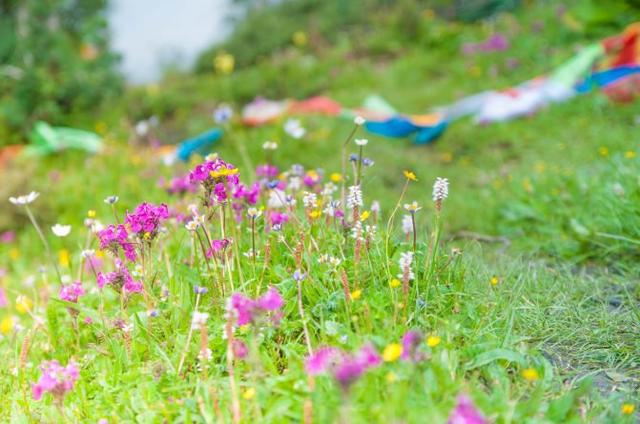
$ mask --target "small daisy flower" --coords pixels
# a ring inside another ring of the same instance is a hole
[[[413,214],[421,209],[421,208],[416,201],[411,202],[413,203],[408,204],[404,204],[404,209]]]
[[[69,235],[71,230],[71,225],[63,225],[58,223],[51,227],[52,232],[58,237],[65,237]]]
[[[354,119],[354,124],[358,126],[361,126],[365,124],[366,120],[361,116],[356,116]]]
[[[368,139],[355,139],[355,144],[359,146],[364,146],[368,144]]]
[[[33,191],[29,193],[29,194],[16,197],[9,197],[9,200],[12,204],[17,205],[25,205],[33,203],[37,198],[40,194],[37,192]]]
[[[105,203],[108,204],[112,205],[118,202],[119,198],[119,197],[115,195],[113,195],[106,197],[104,200]]]

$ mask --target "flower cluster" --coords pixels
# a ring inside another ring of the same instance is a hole
[[[72,390],[79,377],[79,371],[77,365],[73,362],[69,362],[66,367],[62,366],[58,361],[54,360],[42,363],[40,367],[42,373],[37,383],[32,385],[32,393],[35,400],[40,400],[45,392],[50,392],[58,402],[62,402],[66,393]]]
[[[327,347],[321,348],[307,358],[305,362],[305,369],[308,374],[315,375],[326,373],[330,373],[345,391],[362,375],[368,370],[382,364],[382,359],[372,344],[365,344],[360,350],[353,354],[348,353],[334,347]]]
[[[129,271],[117,258],[115,262],[116,270],[108,273],[98,273],[97,278],[97,284],[100,289],[104,288],[105,285],[109,285],[117,291],[120,292],[124,289],[125,293],[139,293],[143,291],[143,286],[141,282],[134,280]]]
[[[164,220],[168,219],[169,215],[167,204],[156,205],[144,202],[138,205],[133,213],[126,213],[125,221],[130,227],[132,232],[139,235],[142,234],[144,239],[148,240],[154,238],[159,228],[160,223]]]
[[[125,226],[121,224],[115,225],[112,224],[97,233],[100,244],[100,249],[109,251],[118,256],[120,248],[124,253],[125,257],[132,262],[136,260],[136,253],[133,244],[128,240],[129,235]]]
[[[274,324],[278,324],[282,316],[281,309],[284,303],[283,299],[278,291],[275,287],[271,287],[266,293],[257,299],[251,299],[239,293],[235,293],[231,296],[228,309],[237,319],[237,325],[241,326],[246,324],[258,322],[262,317],[269,316]]]
[[[205,190],[205,200],[209,201],[214,200],[220,202],[226,201],[228,197],[227,192],[227,187],[236,187],[239,183],[238,169],[233,165],[226,162],[219,158],[214,158],[196,166],[189,174],[190,181],[195,184],[201,184]]]
[[[77,303],[79,297],[85,294],[85,291],[82,285],[81,281],[76,281],[68,285],[63,285],[60,290],[59,295],[61,300],[69,301],[70,302]]]

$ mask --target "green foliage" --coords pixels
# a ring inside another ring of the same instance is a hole
[[[42,2],[38,0],[18,1],[7,0],[0,4],[0,71],[0,132],[10,136],[1,138],[0,145],[21,140],[35,120],[42,119],[55,124],[69,124],[73,122],[73,116],[95,110],[104,100],[113,100],[121,90],[122,80],[115,70],[117,57],[109,51],[107,24],[104,15],[107,4],[106,0],[73,1],[59,0]]]

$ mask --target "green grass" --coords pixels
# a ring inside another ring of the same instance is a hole
[[[640,291],[637,281],[639,232],[637,159],[637,105],[614,106],[595,93],[544,109],[531,118],[482,127],[465,120],[454,123],[433,146],[419,147],[405,141],[371,137],[364,154],[377,162],[367,170],[362,187],[367,207],[376,198],[383,205],[379,236],[355,266],[352,239],[320,223],[296,225],[287,224],[284,238],[293,249],[304,234],[302,266],[274,234],[258,236],[259,247],[272,240],[271,261],[262,275],[243,254],[252,245],[246,223],[241,226],[234,255],[242,265],[230,270],[235,289],[253,297],[274,283],[285,298],[284,317],[279,328],[240,329],[237,337],[258,346],[251,360],[236,362],[236,381],[241,392],[255,387],[255,398],[240,400],[245,422],[301,422],[305,401],[310,398],[315,422],[335,422],[340,416],[348,422],[445,422],[459,392],[469,393],[486,417],[496,423],[551,422],[634,422],[621,414],[621,403],[638,404]],[[79,302],[80,324],[76,335],[65,303],[57,300],[57,284],[52,268],[41,274],[37,268],[47,263],[42,247],[22,213],[7,202],[1,211],[7,227],[19,229],[17,242],[0,248],[10,306],[0,312],[0,319],[15,315],[24,328],[0,339],[0,390],[4,400],[0,420],[11,422],[58,422],[62,419],[49,394],[40,402],[32,401],[28,387],[39,375],[37,367],[41,360],[74,358],[81,366],[80,380],[65,401],[64,412],[70,422],[94,422],[103,417],[112,422],[216,422],[216,401],[223,421],[230,421],[230,392],[223,334],[225,298],[214,294],[207,268],[199,258],[193,267],[184,263],[190,256],[189,235],[182,225],[170,223],[164,247],[171,265],[171,276],[157,244],[146,282],[159,317],[147,317],[148,304],[138,295],[121,311],[117,293],[92,291]],[[256,94],[301,97],[323,91],[347,105],[357,105],[370,91],[382,94],[401,110],[417,112],[476,91],[516,83],[547,70],[570,56],[575,42],[591,38],[550,23],[540,36],[532,37],[524,28],[537,18],[553,19],[549,8],[536,6],[517,16],[520,29],[513,33],[513,50],[481,57],[476,63],[457,55],[457,42],[483,37],[481,26],[452,27],[440,21],[434,24],[433,49],[409,47],[383,63],[367,54],[344,65],[346,54],[363,47],[347,38],[317,57],[296,50],[226,77],[203,75],[169,79],[152,96],[133,89],[126,100],[100,117],[110,128],[107,152],[90,158],[72,152],[16,164],[24,174],[12,184],[7,195],[36,190],[43,193],[33,206],[44,229],[58,221],[75,226],[69,239],[50,239],[54,252],[67,248],[73,256],[69,272],[75,276],[85,235],[82,223],[89,208],[105,223],[114,221],[104,197],[119,194],[119,215],[143,201],[166,202],[183,209],[197,198],[173,199],[155,184],[158,178],[186,173],[194,164],[165,167],[148,148],[124,146],[130,132],[120,116],[137,119],[156,112],[161,118],[160,139],[169,142],[211,127],[210,114],[218,99],[241,102]],[[274,161],[285,170],[294,162],[330,173],[340,171],[340,147],[353,124],[332,118],[303,117],[310,134],[301,141],[286,137],[280,124],[248,130],[233,122],[216,151],[240,168],[244,181],[250,181],[254,166],[264,162],[263,140],[279,141]],[[310,273],[301,291],[313,347],[336,344],[350,351],[370,341],[381,351],[411,327],[443,338],[436,348],[421,347],[430,357],[423,363],[388,362],[361,377],[346,396],[328,375],[315,378],[313,391],[302,366],[306,351],[292,271],[301,266]],[[400,233],[401,208],[390,235],[390,257],[385,252],[385,224],[402,190],[404,169],[415,170],[419,181],[410,185],[403,203],[415,200],[425,207],[417,213],[418,243],[416,275],[405,320],[397,306],[403,291],[389,288],[389,278],[398,274],[398,253],[412,249]],[[210,316],[207,328],[213,357],[206,376],[195,368],[200,335],[190,343],[184,375],[176,375],[195,304],[192,286],[205,283],[210,290],[201,303]],[[448,177],[452,185],[442,213],[442,237],[435,263],[423,266],[434,229],[431,185],[436,176]],[[316,261],[321,252],[341,257],[353,291],[357,283],[363,294],[347,311],[340,276]],[[45,321],[41,327],[14,307],[20,293],[35,301],[34,313]],[[512,56],[523,62],[515,71],[487,77],[489,67]],[[135,324],[129,343],[112,322],[118,317]],[[522,377],[523,369],[536,368],[541,378],[531,383]],[[506,32],[513,21],[505,15],[491,24]],[[31,342],[22,368],[19,359],[27,333]],[[486,243],[464,236],[469,234],[509,241]],[[483,69],[483,77],[473,78],[468,70],[473,64]],[[167,302],[159,301],[163,285],[171,292]],[[558,46],[553,54],[541,53],[550,42]],[[85,277],[85,288],[95,288],[94,277]],[[452,248],[462,249],[462,256],[452,259]],[[217,234],[219,228],[215,217],[209,230]],[[87,315],[93,319],[92,325],[81,324]],[[455,40],[441,40],[452,32]]]

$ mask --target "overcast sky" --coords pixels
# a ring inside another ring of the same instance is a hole
[[[111,0],[110,22],[113,48],[123,55],[122,69],[130,81],[134,83],[152,82],[159,77],[162,63],[176,59],[184,67],[191,65],[199,52],[215,41],[221,40],[228,31],[225,19],[229,11],[230,0]]]

